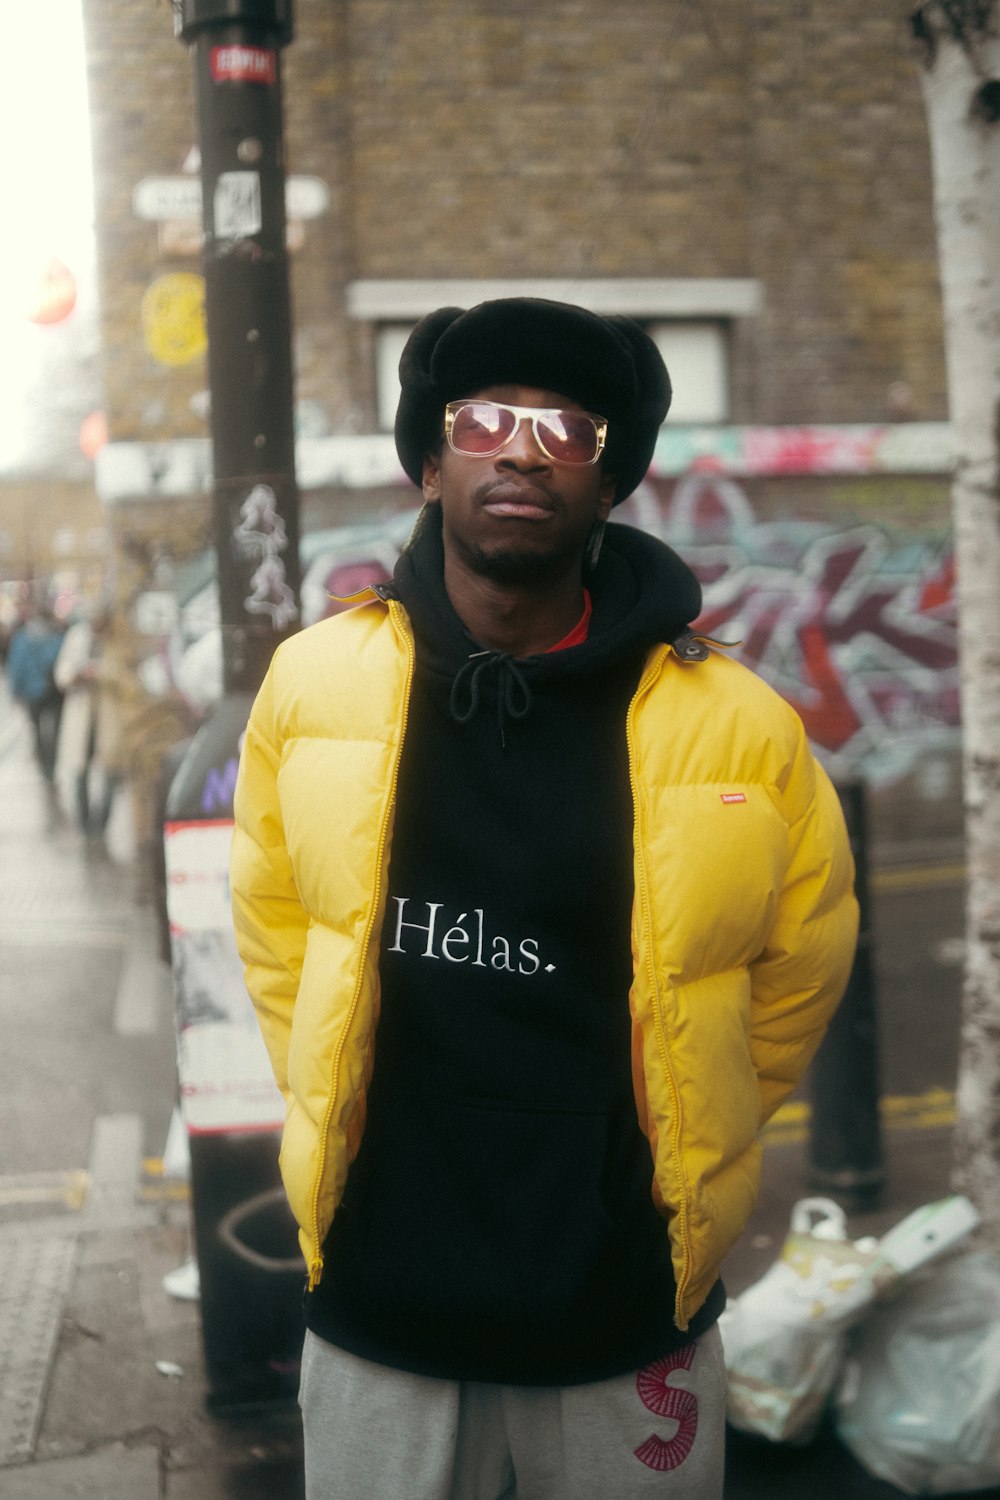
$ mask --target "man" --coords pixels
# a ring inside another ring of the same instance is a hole
[[[427,504],[392,580],[360,606],[304,632],[278,649],[248,724],[237,791],[231,890],[246,976],[288,1109],[281,1163],[309,1272],[301,1397],[309,1500],[628,1500],[641,1494],[719,1500],[726,1384],[716,1321],[725,1301],[718,1268],[753,1207],[759,1167],[758,1129],[806,1068],[846,980],[856,932],[851,867],[839,806],[793,712],[753,674],[690,634],[701,596],[692,572],[660,542],[606,519],[644,477],[671,392],[657,348],[636,324],[552,302],[512,299],[435,312],[417,326],[402,356],[396,449]]]
[[[63,628],[50,609],[29,607],[26,617],[12,637],[6,663],[11,694],[26,708],[32,724],[35,756],[46,782],[53,783],[63,698],[63,693],[54,681],[53,670],[63,639]]]
[[[67,806],[75,809],[78,826],[90,852],[104,852],[104,842],[118,788],[124,777],[123,715],[122,706],[123,667],[112,641],[114,619],[108,602],[100,600],[91,604],[66,632],[54,668],[54,681],[65,696],[55,774]]]

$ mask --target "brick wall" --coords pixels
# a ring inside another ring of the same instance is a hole
[[[98,501],[91,484],[70,479],[13,477],[0,484],[0,578],[11,579],[51,576],[65,569],[82,574],[91,584],[104,567],[107,548],[107,517]]]
[[[144,292],[156,276],[166,271],[198,269],[197,259],[165,263],[158,251],[156,226],[133,216],[132,191],[143,177],[177,173],[196,135],[191,74],[182,46],[173,38],[170,6],[143,0],[83,0],[94,159],[98,265],[102,318],[102,369],[110,438],[116,440],[204,434],[204,424],[189,407],[190,398],[205,384],[204,361],[177,369],[160,365],[145,351],[139,313]]]
[[[482,0],[298,0],[295,40],[283,55],[289,171],[322,176],[331,193],[331,211],[308,225],[293,265],[298,398],[311,403],[331,432],[367,431],[374,417],[370,331],[345,317],[345,287],[358,278],[563,277],[568,299],[576,277],[754,277],[763,284],[764,311],[740,328],[734,347],[736,418],[759,423],[872,421],[889,415],[891,386],[908,385],[915,417],[943,419],[946,401],[927,142],[916,62],[909,50],[904,0],[876,6],[868,0],[714,0],[710,7],[673,0],[555,0],[545,7],[513,0],[501,8]],[[145,176],[176,173],[195,138],[190,59],[172,34],[169,6],[144,0],[84,0],[94,126],[107,405],[113,439],[203,435],[196,394],[205,384],[204,361],[166,368],[143,345],[138,312],[153,278],[199,264],[160,253],[156,226],[133,217],[131,190]]]

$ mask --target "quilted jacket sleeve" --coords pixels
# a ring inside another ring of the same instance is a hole
[[[751,1051],[760,1086],[761,1124],[768,1119],[801,1078],[813,1056],[845,988],[851,970],[857,935],[858,911],[853,889],[854,867],[839,799],[822,767],[815,761],[800,723],[796,720],[798,742],[781,794],[788,825],[790,859],[767,944],[751,968]]]
[[[252,709],[243,745],[234,803],[234,829],[230,868],[231,897],[237,946],[243,962],[248,990],[254,1004],[279,1089],[288,1098],[287,1060],[293,1010],[300,980],[309,920],[298,895],[286,844],[277,784],[280,754],[275,725],[274,668],[272,664]]]

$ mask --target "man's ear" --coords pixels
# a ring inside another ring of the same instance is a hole
[[[422,479],[422,490],[425,501],[431,503],[439,503],[441,499],[441,483],[440,454],[429,452],[424,455]]]
[[[598,519],[606,522],[613,505],[617,483],[615,476],[608,474],[602,474],[599,494],[598,513]]]

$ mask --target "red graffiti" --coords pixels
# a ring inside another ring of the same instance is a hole
[[[944,560],[938,571],[925,579],[921,587],[917,607],[922,613],[935,614],[954,611],[955,566],[954,557],[950,556]]]
[[[748,429],[745,439],[745,458],[752,472],[799,474],[813,472],[840,472],[855,473],[870,470],[874,454],[882,435],[880,429],[874,427],[836,432],[819,428],[765,428]]]
[[[862,726],[861,719],[848,698],[821,627],[816,623],[802,628],[798,633],[806,687],[815,690],[812,698],[787,696],[801,717],[810,740],[837,751],[850,742]]]
[[[899,776],[920,752],[922,741],[941,745],[941,730],[956,730],[959,722],[955,569],[947,535],[896,533],[866,524],[835,531],[821,521],[793,516],[765,523],[755,516],[746,494],[733,479],[697,472],[679,481],[662,532],[693,567],[703,587],[704,605],[697,629],[724,640],[739,641],[738,656],[768,680],[799,711],[813,744],[878,778]]]

